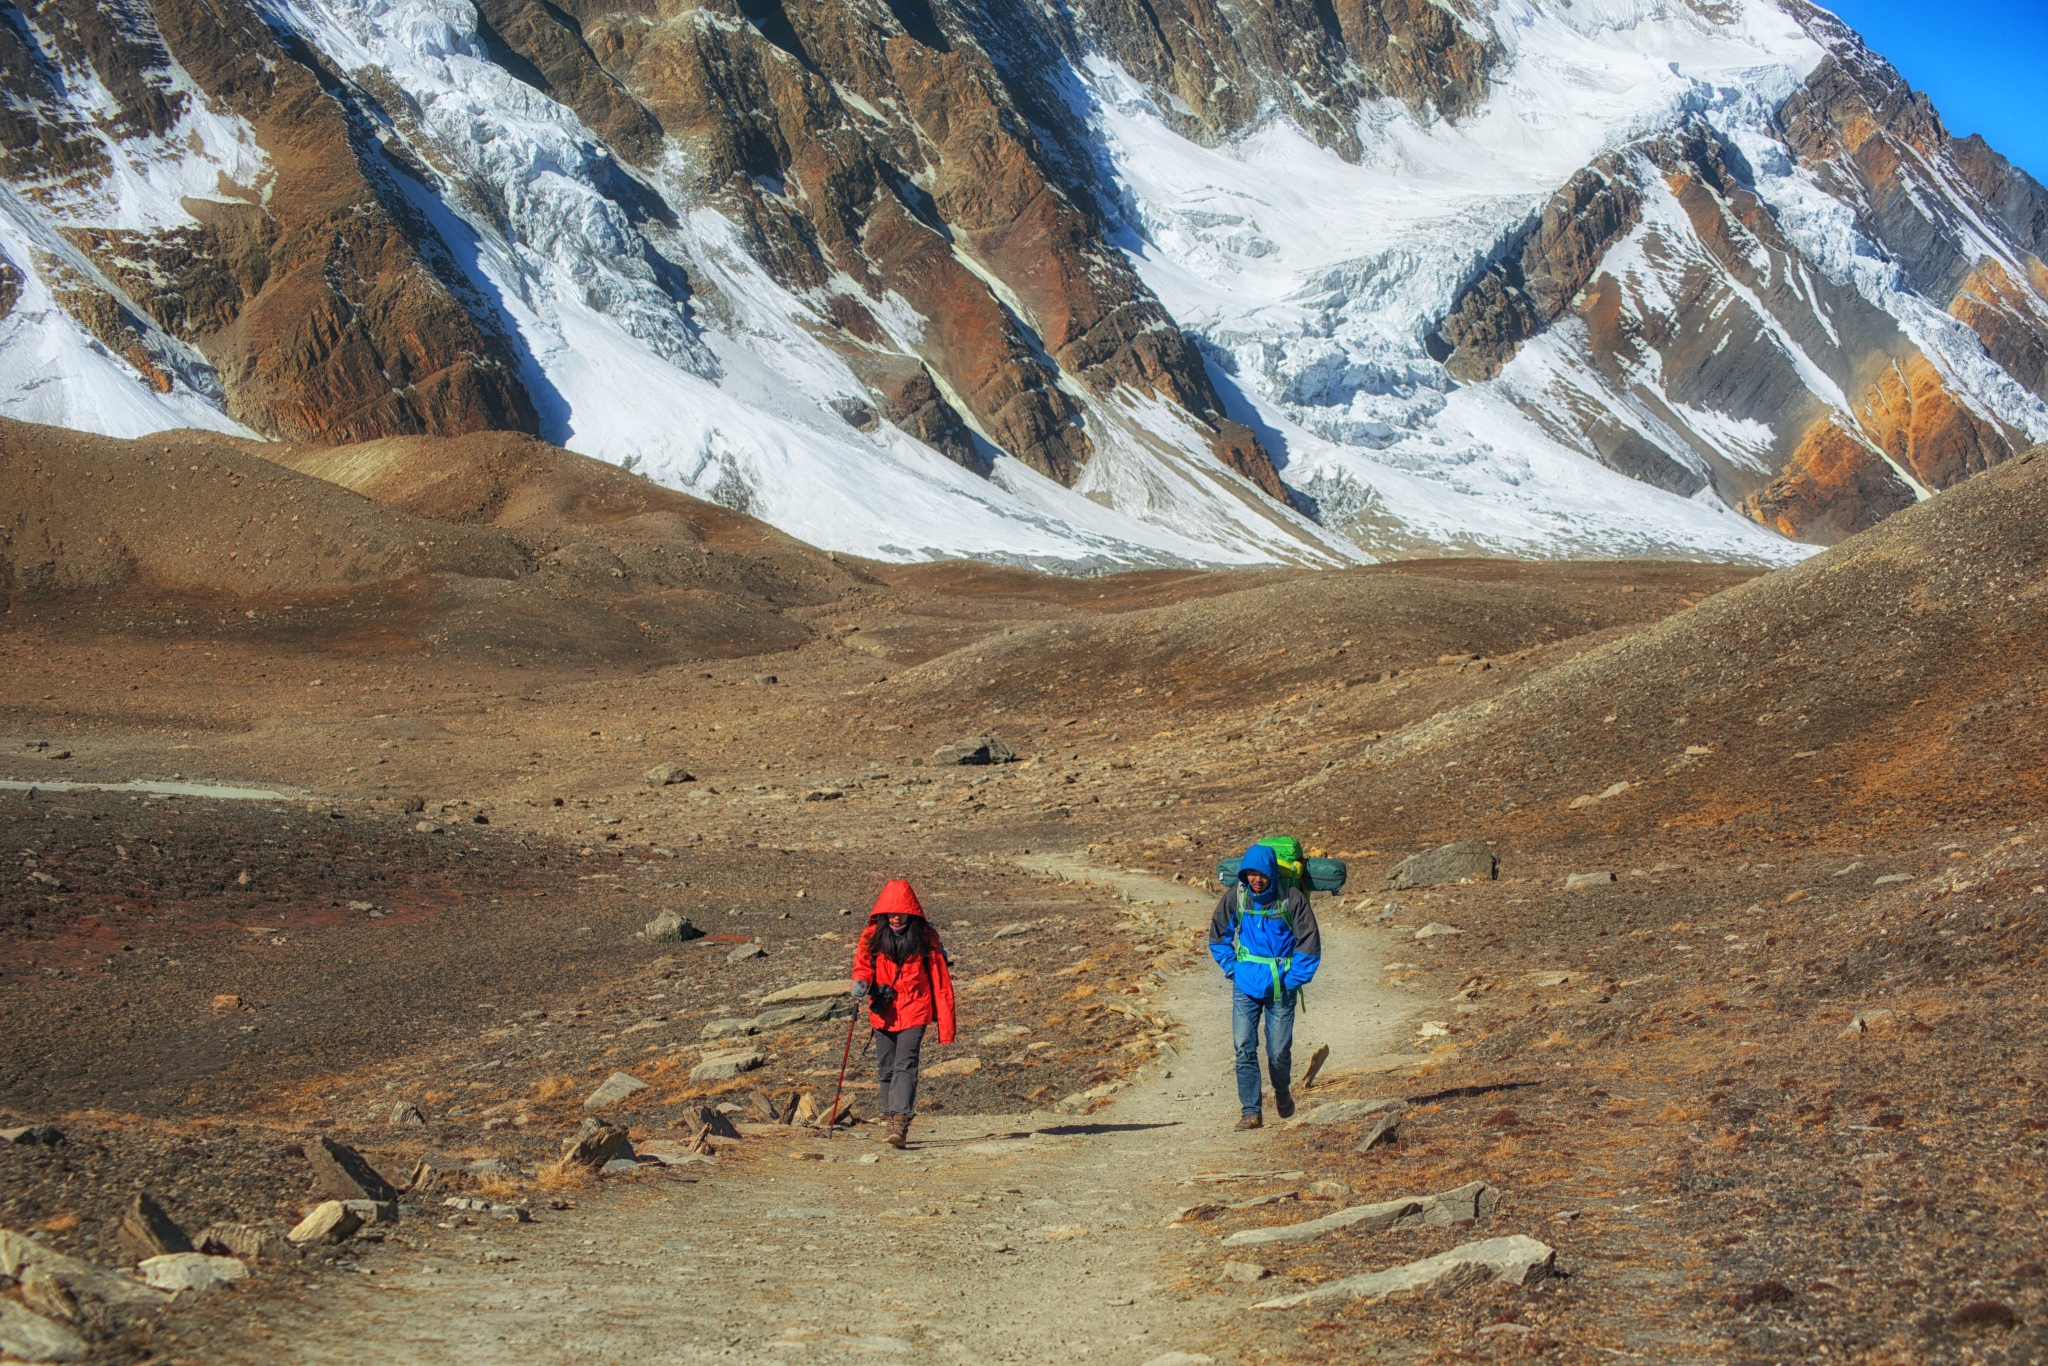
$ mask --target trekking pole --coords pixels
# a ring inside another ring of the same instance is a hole
[[[839,1073],[831,1106],[827,1113],[827,1138],[832,1137],[836,1129],[838,1116],[838,1109],[845,1076],[850,1060],[851,1043],[861,1014],[860,1004],[857,1000],[855,1012],[849,1022],[849,1028],[842,1056],[842,1065]]]

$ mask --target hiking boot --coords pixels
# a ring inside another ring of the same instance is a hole
[[[892,1113],[886,1116],[887,1129],[884,1141],[891,1146],[900,1150],[906,1147],[910,1116]]]
[[[1236,1130],[1255,1130],[1263,1127],[1262,1116],[1257,1112],[1248,1112],[1243,1114],[1235,1126]]]
[[[1296,1107],[1290,1090],[1280,1089],[1275,1092],[1276,1111],[1279,1118],[1284,1119],[1290,1118],[1294,1115]]]

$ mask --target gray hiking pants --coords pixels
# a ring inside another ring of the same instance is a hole
[[[879,1105],[884,1114],[914,1114],[921,1046],[926,1026],[919,1026],[898,1031],[876,1030],[873,1035],[876,1053],[880,1091]]]

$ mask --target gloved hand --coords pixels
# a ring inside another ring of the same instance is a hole
[[[872,989],[872,983],[867,981],[854,980],[851,987],[851,996],[857,1000],[865,999],[870,996]]]

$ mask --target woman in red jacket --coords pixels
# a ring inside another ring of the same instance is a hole
[[[939,1043],[950,1044],[955,1036],[955,1008],[948,956],[907,881],[893,880],[883,888],[857,945],[851,992],[868,1006],[876,1051],[881,1104],[888,1126],[886,1142],[899,1149],[905,1147],[914,1110],[920,1053],[927,1029],[936,1023]]]

